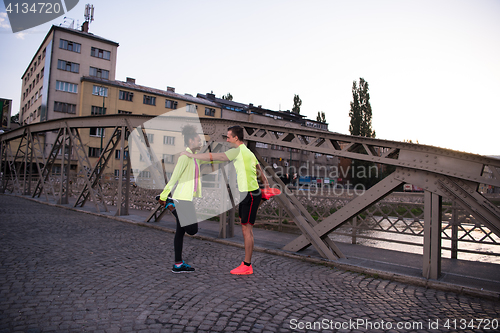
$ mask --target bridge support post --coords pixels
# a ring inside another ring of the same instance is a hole
[[[6,174],[7,166],[7,159],[6,148],[7,142],[1,141],[0,144],[0,193],[5,193],[4,180],[4,178],[8,175]]]
[[[441,274],[441,226],[442,220],[441,216],[442,208],[442,197],[429,191],[425,191],[424,198],[424,229],[423,264],[423,276],[429,279],[438,279]]]
[[[71,141],[70,136],[65,127],[62,128],[63,134],[61,149],[61,171],[59,189],[59,195],[58,204],[69,204],[69,183],[70,173],[71,151]],[[65,158],[67,154],[67,159]]]

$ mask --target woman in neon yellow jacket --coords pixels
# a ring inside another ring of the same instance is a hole
[[[174,273],[192,272],[195,269],[182,260],[182,251],[184,234],[195,235],[198,231],[198,226],[195,207],[192,201],[194,197],[201,197],[201,184],[200,169],[199,167],[200,161],[184,155],[179,157],[171,177],[160,196],[159,202],[164,206],[168,196],[176,184],[178,185],[173,192],[172,198],[175,200],[175,208],[172,212],[176,219],[176,230],[174,240],[175,262],[172,269]],[[201,139],[194,127],[190,125],[186,125],[182,130],[185,145],[187,146],[186,151],[190,153],[196,153],[201,147]],[[201,163],[207,163],[202,161]]]

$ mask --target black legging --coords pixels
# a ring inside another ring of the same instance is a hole
[[[179,263],[182,262],[182,255],[184,233],[188,233],[190,235],[195,235],[198,231],[198,224],[196,218],[196,213],[194,205],[191,201],[179,201],[176,205],[176,209],[172,212],[176,219],[176,230],[174,238],[175,263]],[[185,226],[183,228],[181,225],[178,214],[180,214],[180,218]],[[189,220],[192,224],[187,224]]]

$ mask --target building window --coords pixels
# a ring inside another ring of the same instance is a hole
[[[143,100],[143,104],[154,105],[156,105],[156,97],[145,95],[144,94]]]
[[[91,50],[91,56],[108,60],[110,60],[110,53],[111,52],[100,49],[92,47]]]
[[[55,101],[54,104],[54,111],[59,112],[74,114],[76,114],[76,105],[74,104],[64,103]]]
[[[118,114],[132,114],[132,112],[128,111],[118,110]]]
[[[108,70],[100,69],[101,68],[90,67],[89,71],[89,75],[93,77],[96,77],[105,79],[109,79],[109,72]]]
[[[43,78],[44,74],[44,68],[42,68],[40,74],[40,78]]]
[[[163,141],[164,145],[175,145],[175,137],[171,136],[164,136]]]
[[[58,66],[57,68],[61,70],[77,73],[79,73],[79,64],[70,62],[68,61],[60,60],[59,58],[58,62]]]
[[[100,155],[100,148],[89,147],[89,152],[88,156],[91,157],[99,157]]]
[[[60,39],[60,43],[59,47],[66,50],[71,51],[78,53],[80,53],[81,45],[82,44],[76,43],[62,39]]]
[[[154,134],[147,134],[147,139],[149,143],[154,143]]]
[[[177,109],[177,105],[178,105],[177,101],[167,100],[165,102],[165,108],[176,109]]]
[[[92,106],[91,111],[91,115],[102,115],[106,114],[106,108],[96,106]]]
[[[174,162],[174,155],[167,154],[163,154],[163,159],[164,163],[173,164]]]
[[[149,154],[151,153],[147,152],[147,158],[149,161],[153,161],[154,159],[154,157]],[[141,154],[138,156],[140,157],[140,161],[143,162],[144,160],[143,155]]]
[[[268,145],[267,143],[257,142],[256,143],[256,148],[263,148],[268,149]]]
[[[214,117],[215,115],[215,109],[206,107],[205,110],[205,114],[206,116],[210,116]]]
[[[125,91],[120,90],[119,93],[119,98],[120,100],[133,101],[133,95],[135,95],[131,92]]]
[[[91,94],[99,96],[103,96],[107,97],[108,95],[108,88],[100,86],[93,85],[93,93]]]
[[[139,173],[139,177],[144,178],[151,178],[151,175],[149,171],[143,171]]]
[[[186,112],[195,113],[197,113],[197,105],[187,104],[186,105]]]
[[[105,136],[105,132],[104,128],[100,128],[94,127],[92,128],[90,128],[90,136],[99,137],[103,137]]]
[[[121,150],[117,150],[119,149],[115,150],[115,159],[120,159],[121,154]],[[125,151],[124,156],[125,159],[128,158],[128,151]]]
[[[71,83],[62,81],[56,81],[56,90],[74,93],[78,93],[78,85],[76,84]]]

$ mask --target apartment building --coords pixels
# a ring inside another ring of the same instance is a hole
[[[35,54],[26,70],[22,76],[22,87],[19,120],[22,125],[71,116],[76,116],[79,108],[80,77],[87,76],[115,80],[117,49],[120,44],[95,35],[82,28],[82,31],[56,26],[52,26]]]

